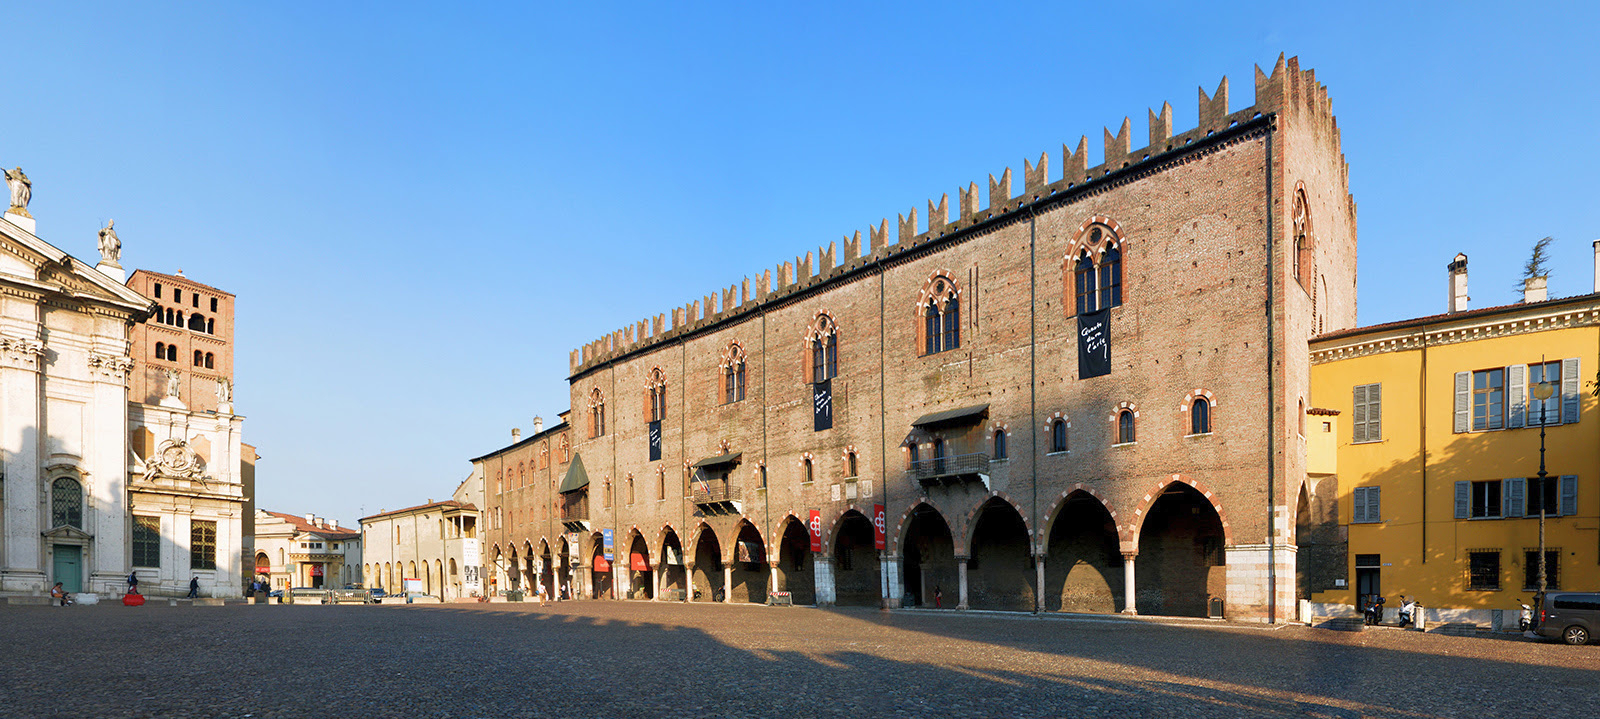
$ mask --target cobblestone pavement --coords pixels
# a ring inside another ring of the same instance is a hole
[[[907,717],[1457,717],[1570,716],[1591,713],[1600,694],[1600,648],[1376,630],[1356,634],[1310,628],[1029,618],[1022,616],[577,601],[546,608],[517,604],[420,606],[0,607],[0,633],[10,654],[0,666],[0,717]]]

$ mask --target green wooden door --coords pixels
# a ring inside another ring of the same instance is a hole
[[[74,545],[58,545],[53,546],[53,577],[55,581],[61,582],[65,591],[71,593],[82,592],[82,564],[81,547]]]

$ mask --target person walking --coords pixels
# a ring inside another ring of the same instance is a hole
[[[127,594],[139,594],[138,587],[139,581],[136,570],[131,572],[127,579],[128,590]]]
[[[198,598],[199,592],[199,582],[197,577],[192,577],[189,587],[189,591],[187,595],[188,598]]]

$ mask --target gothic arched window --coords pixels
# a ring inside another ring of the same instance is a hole
[[[723,404],[729,404],[744,400],[746,392],[746,367],[744,350],[738,342],[730,342],[724,354],[722,365],[723,377]]]
[[[590,423],[591,437],[598,437],[606,434],[605,402],[603,393],[598,387],[592,391],[590,398]]]
[[[836,327],[830,315],[822,314],[817,319],[811,330],[811,381],[817,384],[838,375],[838,335]]]
[[[1197,435],[1211,433],[1211,418],[1210,413],[1211,405],[1208,399],[1202,397],[1194,399],[1190,409],[1191,419],[1191,434]]]
[[[1079,314],[1094,312],[1097,308],[1096,295],[1096,280],[1094,263],[1089,253],[1085,251],[1080,255],[1075,266],[1076,310]]]
[[[1132,443],[1136,441],[1135,428],[1135,418],[1133,410],[1123,409],[1118,415],[1117,442],[1120,444]]]
[[[959,305],[959,290],[951,279],[941,273],[931,278],[925,290],[921,310],[923,325],[924,354],[934,354],[959,348],[960,344]]]

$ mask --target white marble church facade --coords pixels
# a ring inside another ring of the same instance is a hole
[[[59,580],[68,591],[121,595],[130,571],[138,571],[145,594],[182,594],[193,577],[201,580],[203,596],[239,597],[242,587],[241,529],[244,515],[239,443],[241,418],[226,412],[192,410],[175,397],[154,406],[130,402],[128,381],[139,359],[131,356],[133,326],[151,316],[158,304],[126,286],[118,259],[120,240],[109,253],[103,236],[99,269],[36,237],[34,220],[15,206],[0,219],[0,595],[44,595]]]

